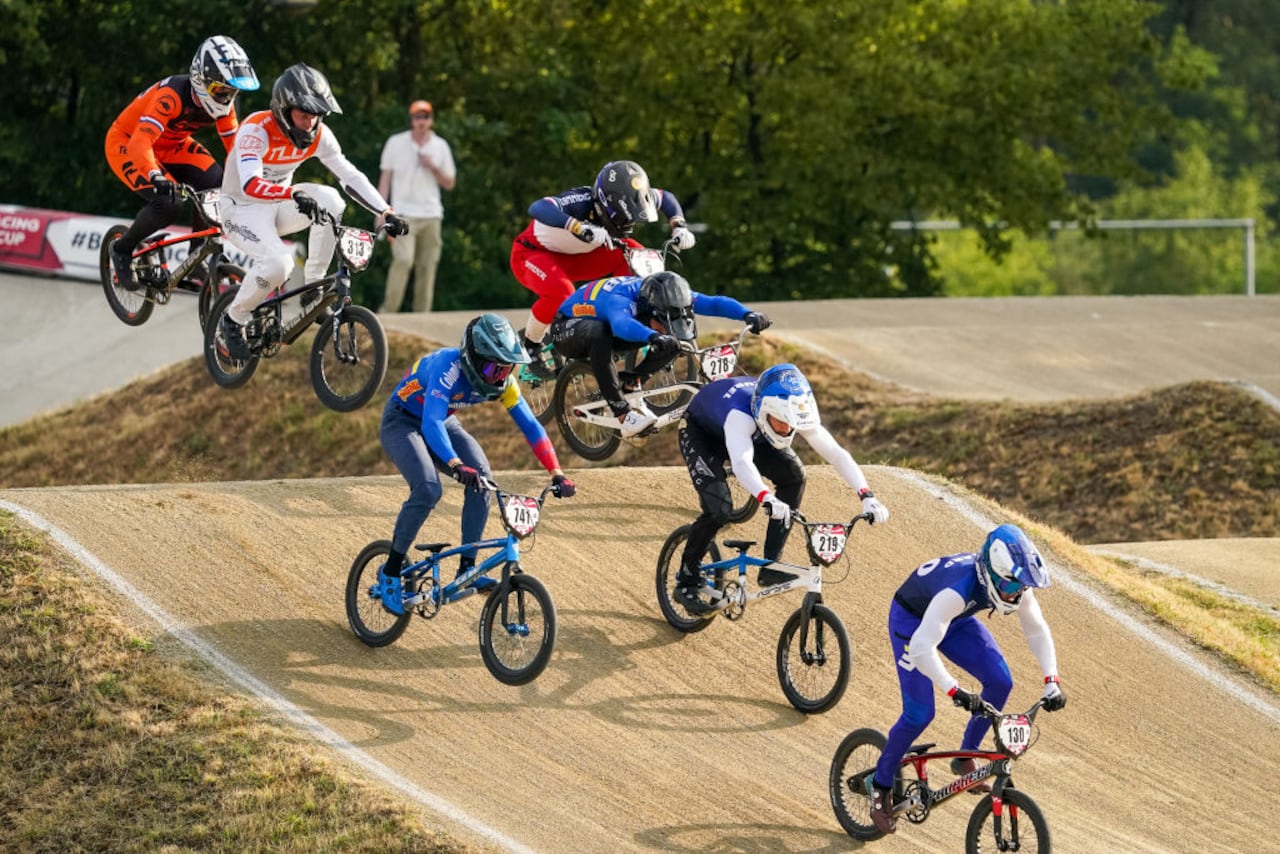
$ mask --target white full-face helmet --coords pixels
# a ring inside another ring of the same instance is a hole
[[[818,407],[809,383],[803,374],[794,364],[785,363],[769,367],[758,378],[751,402],[751,412],[762,434],[773,447],[781,449],[789,447],[797,430],[803,430],[818,426],[821,422]]]
[[[241,91],[253,91],[259,89],[260,83],[247,55],[237,42],[229,37],[219,35],[208,38],[199,46],[191,63],[189,75],[194,95],[205,111],[215,119],[229,114],[237,94]]]

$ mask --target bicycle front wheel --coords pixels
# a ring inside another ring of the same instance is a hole
[[[350,412],[362,407],[376,394],[385,378],[389,360],[386,334],[376,315],[365,307],[349,305],[342,308],[336,328],[332,318],[320,320],[311,351],[310,372],[314,391],[321,402],[331,409],[342,412]]]
[[[777,647],[777,672],[782,689],[788,700],[798,710],[811,714],[823,712],[835,705],[846,691],[851,665],[851,646],[846,629],[838,616],[824,605],[816,604],[811,609],[803,645],[801,638],[804,621],[802,608],[796,611],[783,627]]]
[[[373,647],[387,646],[397,640],[404,632],[411,618],[411,612],[407,610],[403,615],[394,615],[384,607],[378,588],[378,575],[380,568],[384,566],[391,549],[391,540],[380,540],[368,544],[356,558],[350,569],[345,592],[345,607],[349,623],[356,636],[364,643]]]
[[[554,604],[544,585],[532,576],[513,570],[508,579],[490,594],[482,610],[479,627],[479,643],[483,661],[494,677],[505,684],[516,686],[529,683],[541,674],[549,662],[555,642],[557,622]]]
[[[230,288],[240,286],[243,282],[245,275],[244,269],[238,265],[227,263],[217,265],[214,279],[203,284],[198,295],[198,318],[202,331],[208,327],[208,320],[214,303],[219,296]]]
[[[690,614],[675,598],[676,580],[691,525],[685,525],[675,530],[663,544],[657,564],[655,582],[658,604],[665,618],[671,626],[684,633],[693,633],[705,629],[715,617],[716,613],[705,616]],[[700,563],[718,562],[721,554],[713,541],[702,557]],[[717,589],[724,589],[724,571],[718,571],[714,582]]]
[[[852,837],[864,841],[874,841],[884,835],[875,825],[870,816],[872,805],[872,777],[886,744],[886,736],[877,729],[865,728],[856,730],[845,737],[834,754],[829,773],[829,795],[834,814],[842,828]],[[899,794],[903,786],[900,771],[895,780],[895,792]]]
[[[1003,792],[1003,808],[999,823],[1000,831],[996,833],[996,818],[993,812],[993,798],[989,793],[979,803],[971,815],[965,835],[965,851],[969,854],[985,852],[1014,851],[1044,854],[1051,851],[1050,834],[1046,819],[1037,804],[1027,795],[1007,785]]]
[[[620,445],[621,439],[619,430],[590,423],[574,415],[572,410],[577,406],[604,400],[601,391],[590,366],[587,362],[575,360],[566,365],[555,384],[554,403],[555,417],[563,437],[572,450],[585,459],[593,461],[602,461],[613,455]]]
[[[214,301],[213,307],[210,311],[204,331],[204,357],[207,369],[216,384],[224,388],[237,388],[246,384],[253,376],[258,366],[259,356],[251,356],[243,360],[235,359],[228,353],[221,332],[221,321],[238,292],[239,287],[232,287]]]
[[[111,259],[111,250],[116,241],[126,233],[127,227],[123,225],[115,225],[110,228],[103,237],[100,247],[100,280],[108,304],[114,314],[124,323],[131,326],[140,326],[148,320],[154,310],[154,302],[148,298],[147,288],[140,284],[135,291],[131,291],[117,284],[113,265]]]
[[[538,421],[545,426],[551,424],[555,419],[554,393],[555,389],[555,380],[544,380],[522,371],[519,383],[521,393]]]
[[[731,475],[728,479],[731,494],[732,510],[728,518],[731,523],[739,524],[749,520],[755,515],[759,505],[757,499],[747,491],[737,479]]]

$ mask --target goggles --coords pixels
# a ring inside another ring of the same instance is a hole
[[[482,361],[479,366],[481,375],[487,384],[496,386],[504,384],[514,369],[514,365],[509,363]]]
[[[990,572],[994,587],[1000,597],[1005,601],[1011,603],[1017,602],[1020,598],[1027,585],[1016,579],[1004,579]]]
[[[207,84],[206,90],[216,103],[225,105],[231,103],[239,90],[232,86],[218,81],[214,81]]]

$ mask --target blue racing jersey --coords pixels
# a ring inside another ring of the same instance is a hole
[[[685,419],[695,424],[709,435],[723,438],[727,416],[732,411],[737,410],[751,416],[751,401],[756,385],[756,377],[728,377],[708,383],[695,394],[686,410]]]
[[[645,343],[655,331],[636,319],[636,301],[644,278],[636,276],[606,278],[587,283],[579,288],[561,304],[557,314],[562,317],[592,317],[608,322],[612,336],[625,341]],[[709,295],[692,292],[692,307],[695,314],[741,320],[749,311],[746,306],[732,297]]]
[[[444,462],[458,457],[443,425],[444,421],[458,410],[496,399],[474,389],[461,368],[459,348],[444,348],[420,357],[412,366],[394,390],[392,396],[404,410],[421,419],[421,431],[431,451]],[[535,455],[549,471],[559,468],[555,451],[546,433],[521,395],[513,375],[497,399],[501,401],[533,450]]]
[[[955,592],[965,604],[963,610],[955,619],[967,617],[992,607],[985,586],[981,584],[977,572],[977,556],[973,553],[961,553],[933,559],[919,566],[899,588],[894,597],[896,602],[915,617],[922,617],[935,597],[944,590],[949,589]]]

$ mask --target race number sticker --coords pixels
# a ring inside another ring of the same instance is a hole
[[[1006,715],[1001,718],[998,729],[1000,741],[1011,755],[1018,756],[1027,750],[1031,743],[1032,727],[1031,722],[1027,716],[1019,714],[1020,715]]]
[[[340,249],[350,268],[354,270],[361,270],[368,264],[372,257],[374,244],[373,235],[369,232],[354,228],[344,228],[340,237],[339,243]]]
[[[711,348],[704,352],[702,359],[702,369],[709,381],[721,379],[730,375],[736,367],[737,353],[734,347],[730,345]]]
[[[509,496],[504,505],[503,511],[509,527],[519,537],[525,537],[535,529],[539,520],[540,509],[537,500],[531,497],[517,496]]]
[[[815,527],[810,536],[810,540],[813,552],[823,564],[828,566],[840,558],[845,548],[849,531],[846,526],[838,524],[820,524]]]

